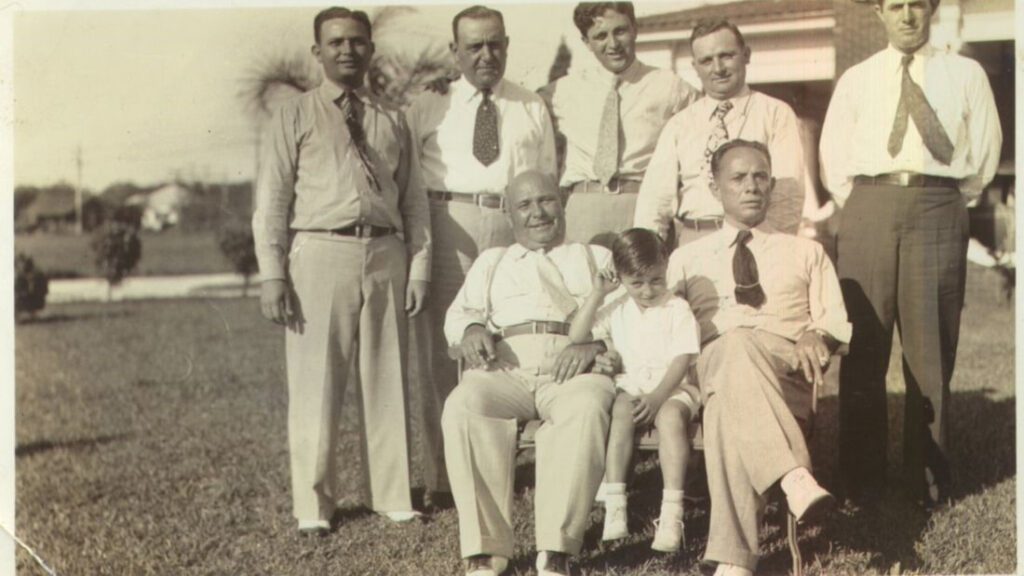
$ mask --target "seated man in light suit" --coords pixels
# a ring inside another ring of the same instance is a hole
[[[603,473],[605,448],[615,387],[609,377],[586,373],[604,347],[602,343],[570,344],[567,322],[590,292],[593,273],[612,267],[610,253],[602,247],[566,242],[562,200],[554,177],[530,170],[513,178],[506,195],[516,244],[509,247],[487,249],[476,259],[446,316],[445,335],[470,366],[445,403],[442,426],[449,479],[459,517],[461,554],[467,559],[467,574],[482,576],[502,573],[513,553],[512,509],[518,422],[536,419],[544,420],[536,435],[536,537],[539,575],[568,575],[570,556],[579,553],[590,511]]]
[[[758,535],[759,521],[767,491],[778,482],[786,496],[789,511],[800,521],[833,499],[810,475],[810,458],[799,420],[805,421],[811,410],[814,386],[820,385],[831,355],[841,343],[848,343],[851,332],[836,274],[820,243],[776,231],[765,221],[773,185],[769,148],[758,142],[734,140],[721,145],[712,156],[713,192],[724,206],[723,228],[674,251],[667,270],[669,285],[687,300],[699,323],[702,345],[696,369],[705,403],[703,421],[708,482],[711,498],[711,515],[705,559],[719,563],[716,576],[750,576],[759,558]]]

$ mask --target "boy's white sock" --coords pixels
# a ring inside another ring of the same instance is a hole
[[[628,516],[627,497],[625,489],[625,483],[608,483],[605,501],[605,516],[602,540],[615,540],[628,536]]]
[[[662,502],[663,506],[670,505],[677,505],[682,508],[684,500],[684,490],[663,490],[663,495]]]

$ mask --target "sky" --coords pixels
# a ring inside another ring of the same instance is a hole
[[[312,19],[321,6],[228,5],[223,0],[218,7],[181,9],[166,3],[113,1],[101,4],[65,1],[57,4],[24,2],[13,16],[14,136],[14,183],[41,186],[63,181],[77,183],[77,155],[81,150],[82,184],[97,192],[114,182],[131,181],[141,185],[156,184],[179,177],[188,180],[235,181],[252,179],[258,118],[239,95],[247,78],[262,60],[284,54],[301,54],[311,61]],[[573,2],[539,4],[507,3],[491,4],[503,11],[511,41],[506,78],[533,89],[543,85],[560,40],[564,37],[574,56],[574,66],[594,65],[571,21]],[[413,43],[448,44],[451,17],[465,5],[415,3],[415,13],[403,15],[388,29],[374,31],[378,52],[399,49]],[[709,3],[701,0],[676,1],[671,3],[637,3],[640,15]]]

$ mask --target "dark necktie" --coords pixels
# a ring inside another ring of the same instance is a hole
[[[374,190],[379,192],[381,188],[372,167],[373,166],[368,149],[367,138],[362,123],[363,104],[354,91],[346,91],[339,100],[338,104],[344,116],[346,125],[359,157],[365,174],[369,183]]]
[[[499,157],[499,140],[497,110],[491,98],[491,91],[484,88],[481,92],[481,100],[476,113],[473,140],[473,154],[483,166],[489,166]]]
[[[909,67],[915,56],[908,54],[903,56],[901,64],[902,70],[901,95],[888,142],[888,151],[891,157],[895,157],[901,150],[910,119],[911,117],[926,147],[934,158],[944,165],[949,165],[952,159],[954,147],[933,109],[930,105],[922,89],[911,77]]]
[[[748,305],[758,309],[765,301],[765,295],[760,285],[758,269],[754,256],[747,245],[753,236],[750,230],[740,230],[734,242],[736,247],[733,258],[733,271],[735,283],[735,296],[738,303]]]
[[[617,76],[607,94],[600,121],[597,146],[594,158],[594,169],[596,178],[607,187],[617,173],[620,159],[620,116],[619,112],[620,102],[618,90],[621,81]]]

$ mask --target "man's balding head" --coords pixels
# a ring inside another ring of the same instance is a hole
[[[509,184],[506,195],[509,216],[516,241],[528,249],[551,248],[563,243],[565,232],[564,212],[561,195],[556,180],[551,175],[538,171],[531,170],[516,175]]]

